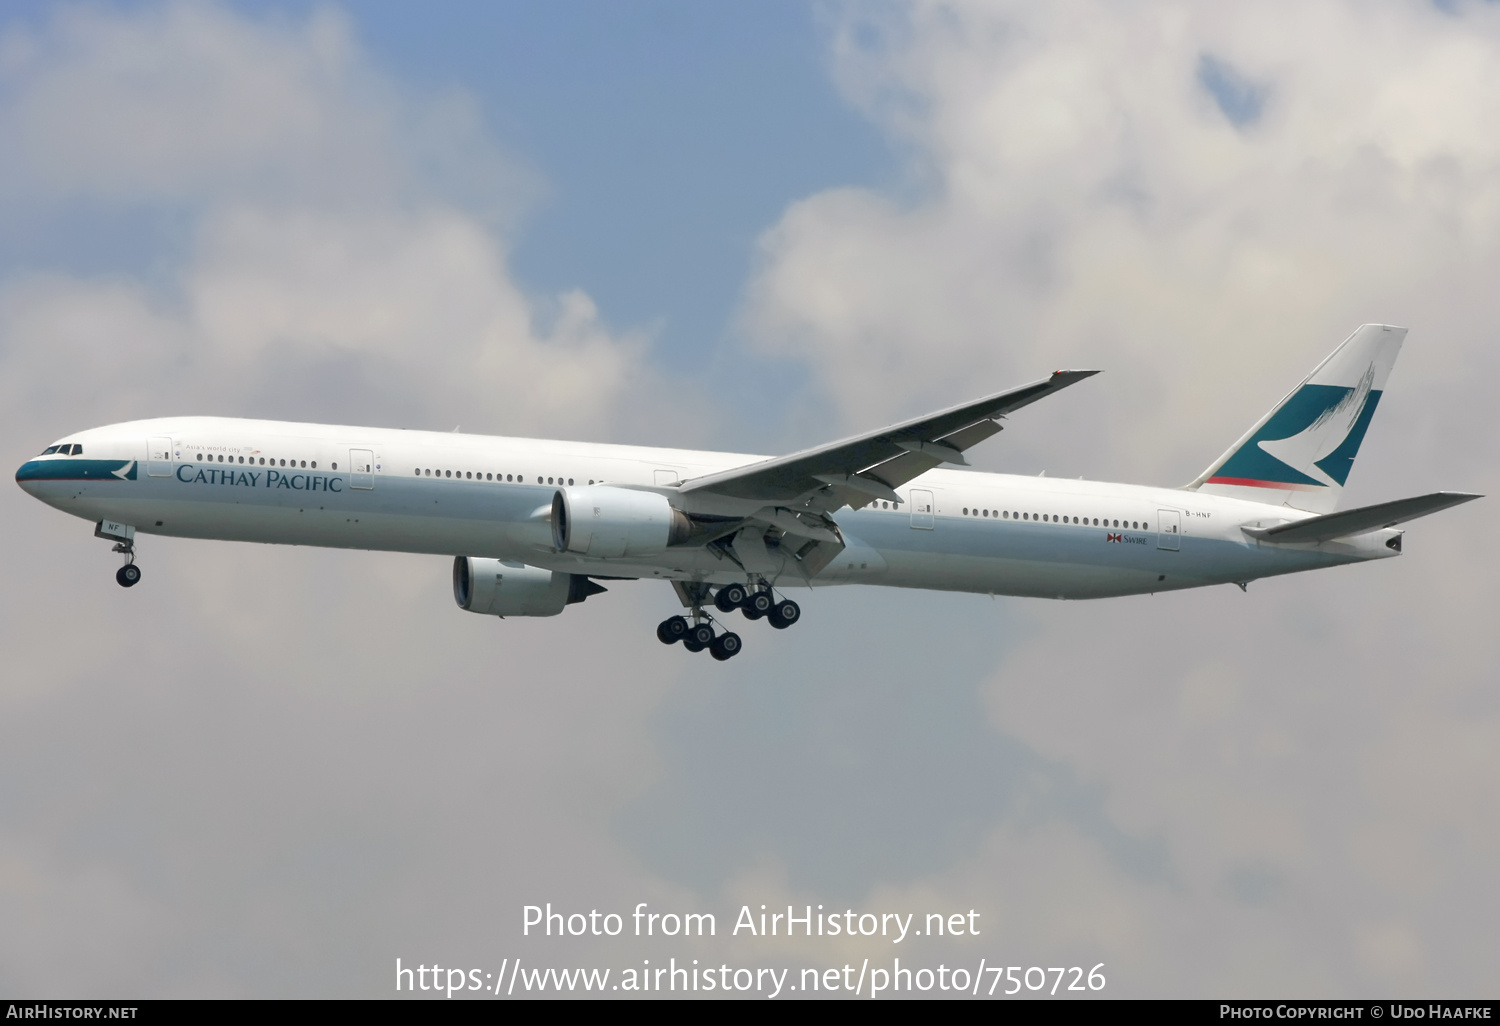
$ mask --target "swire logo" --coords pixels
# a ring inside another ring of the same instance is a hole
[[[1107,541],[1117,543],[1123,541],[1123,535],[1115,533],[1107,533]]]

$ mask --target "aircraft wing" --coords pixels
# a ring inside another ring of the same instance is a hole
[[[1313,517],[1268,528],[1242,528],[1248,535],[1267,542],[1292,543],[1322,542],[1390,527],[1481,497],[1472,493],[1439,492],[1426,495],[1387,502]]]
[[[895,489],[943,462],[966,466],[962,452],[1003,429],[997,419],[1091,375],[1098,371],[1055,371],[1049,378],[874,431],[788,455],[684,481],[680,491],[685,494],[704,493],[765,502],[770,507],[793,507],[814,512],[830,512],[846,504],[859,508],[874,499],[901,501]]]

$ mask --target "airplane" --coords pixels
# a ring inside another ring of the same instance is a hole
[[[425,553],[453,557],[454,599],[463,610],[498,617],[551,616],[607,589],[600,581],[669,581],[685,611],[658,625],[658,640],[726,660],[742,651],[742,640],[715,612],[788,628],[801,618],[787,588],[858,584],[1063,599],[1093,599],[1225,584],[1399,555],[1403,536],[1397,525],[1482,496],[1446,491],[1339,511],[1339,499],[1404,338],[1405,328],[1366,323],[1192,482],[1173,488],[966,471],[965,451],[1002,430],[1002,419],[1097,372],[1074,370],[884,428],[776,458],[720,452],[198,416],[132,421],[70,434],[18,468],[17,484],[45,503],[87,520],[124,557],[116,581],[127,589],[141,581],[134,540],[144,535]]]

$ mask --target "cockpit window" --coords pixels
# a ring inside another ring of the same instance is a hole
[[[57,453],[60,447],[56,445],[46,447],[40,455],[48,455]]]
[[[72,455],[79,455],[83,453],[83,447],[81,443],[75,443],[72,447]]]

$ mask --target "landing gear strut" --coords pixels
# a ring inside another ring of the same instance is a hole
[[[133,543],[135,531],[131,526],[105,520],[96,523],[94,534],[99,537],[115,542],[111,551],[124,556],[124,565],[116,572],[116,580],[119,585],[127,588],[132,587],[141,580],[141,569],[135,565],[135,553]]]
[[[702,609],[710,593],[709,586],[702,583],[688,584],[679,582],[675,585],[684,603],[691,606],[691,619],[681,615],[670,617],[657,626],[657,638],[666,645],[681,641],[687,650],[697,652],[707,649],[716,660],[724,661],[738,654],[742,648],[742,638],[732,632],[717,633],[714,628],[715,620]],[[800,620],[800,606],[794,601],[784,598],[778,600],[769,584],[753,578],[749,586],[733,583],[720,587],[713,596],[713,606],[723,614],[739,609],[749,620],[767,619],[775,630],[785,629]]]
[[[698,583],[693,585],[679,584],[678,589],[685,603],[691,603],[691,620],[681,615],[670,617],[657,626],[657,637],[663,644],[672,644],[680,640],[688,651],[698,652],[708,649],[715,660],[723,661],[733,657],[743,648],[740,636],[732,632],[719,633],[715,631],[713,617],[703,611],[702,605],[709,593],[708,585]],[[719,600],[715,601],[721,611],[729,612]]]
[[[800,619],[800,607],[795,601],[784,598],[778,600],[770,586],[763,581],[753,590],[748,590],[737,585],[730,585],[720,589],[715,603],[727,612],[725,602],[733,602],[731,608],[738,607],[748,620],[767,619],[775,629],[785,629]],[[726,593],[737,594],[735,598],[725,599]]]

